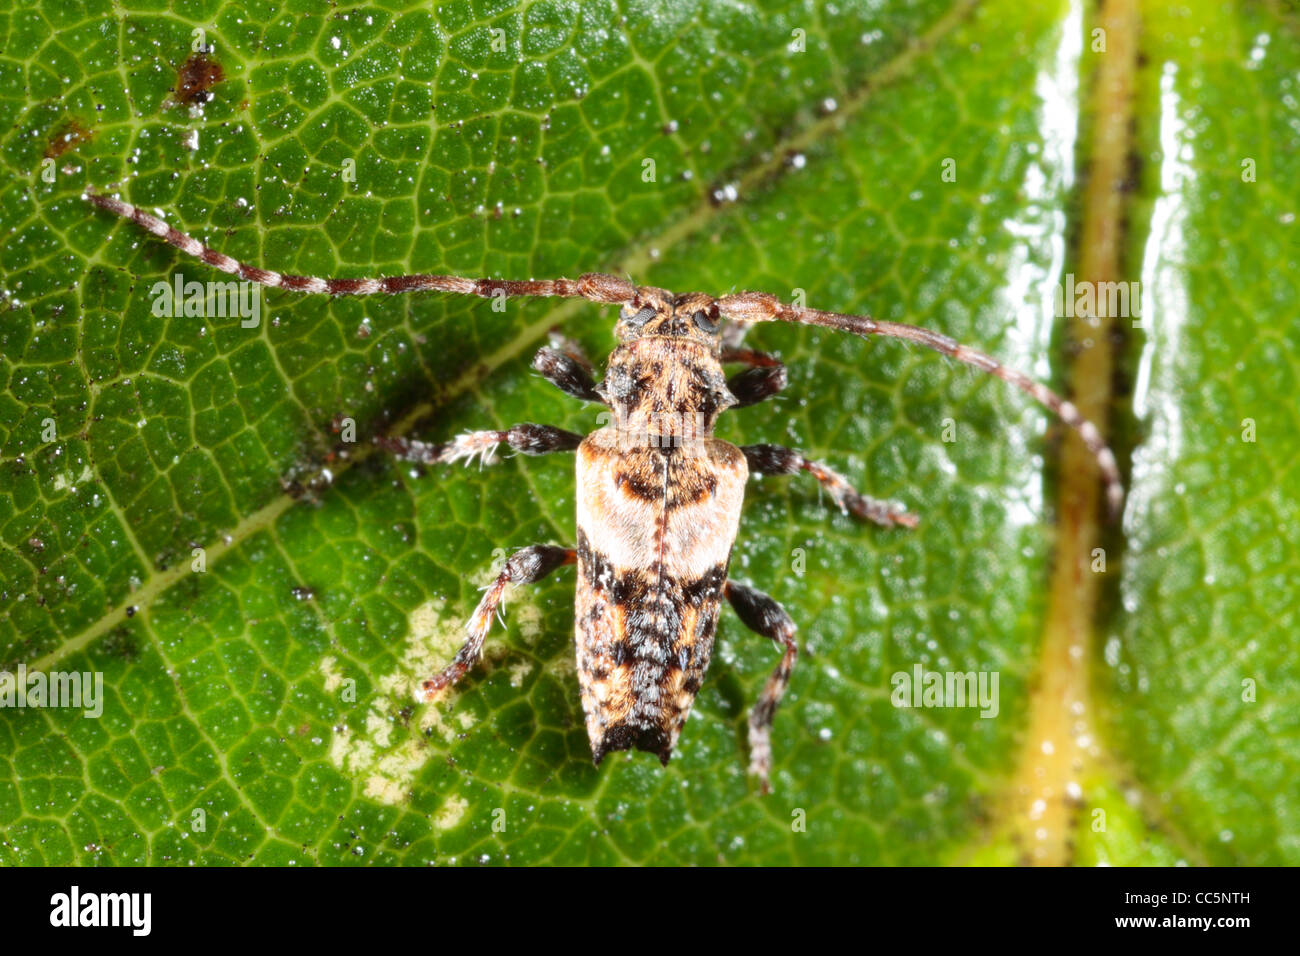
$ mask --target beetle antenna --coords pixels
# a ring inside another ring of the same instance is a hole
[[[629,280],[598,273],[583,274],[577,279],[525,280],[473,279],[447,275],[421,274],[359,279],[323,278],[283,274],[247,265],[206,245],[135,206],[103,194],[88,192],[83,197],[99,207],[131,221],[185,253],[219,270],[266,286],[311,294],[344,295],[394,294],[427,291],[438,291],[492,298],[499,296],[580,298],[603,304],[623,304],[632,302],[637,290]]]
[[[866,337],[875,336],[901,339],[927,347],[1003,380],[1031,397],[1051,411],[1076,432],[1095,458],[1105,484],[1108,513],[1112,521],[1121,514],[1124,492],[1115,457],[1094,424],[1082,416],[1075,405],[1023,373],[1005,366],[993,357],[968,347],[945,335],[916,326],[874,319],[868,316],[852,315],[791,306],[766,293],[742,292],[721,297],[717,302],[721,314],[732,321],[747,323],[782,321],[813,325]]]

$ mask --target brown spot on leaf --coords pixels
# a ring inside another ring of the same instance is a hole
[[[94,133],[84,127],[76,120],[72,119],[67,121],[56,130],[44,152],[45,158],[54,159],[94,137]]]
[[[202,105],[212,98],[211,88],[225,79],[224,71],[220,64],[206,52],[192,53],[178,72],[174,101],[186,105]]]

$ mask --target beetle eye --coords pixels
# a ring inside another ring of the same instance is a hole
[[[639,328],[643,326],[652,318],[657,314],[657,310],[651,306],[646,306],[634,315],[628,316],[624,319],[628,325],[634,328]]]
[[[718,323],[710,319],[704,311],[696,311],[693,316],[693,320],[695,325],[700,331],[711,334],[717,331],[719,327]]]

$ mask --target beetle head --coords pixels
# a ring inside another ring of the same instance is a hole
[[[623,306],[616,329],[616,334],[621,344],[644,338],[671,338],[698,343],[716,353],[720,348],[721,323],[716,299],[703,293],[690,293],[674,296],[662,289],[642,288],[633,302]]]

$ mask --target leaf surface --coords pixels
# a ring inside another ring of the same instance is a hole
[[[34,708],[0,710],[0,859],[7,863],[1006,863],[1024,853],[1004,824],[1048,660],[1041,655],[1056,514],[1055,429],[1045,414],[995,380],[898,343],[764,326],[748,340],[790,363],[790,387],[773,402],[724,417],[722,438],[792,444],[922,517],[916,532],[884,531],[837,514],[809,480],[765,478],[752,484],[732,574],[780,599],[800,625],[801,659],[774,728],[775,794],[761,798],[745,775],[745,717],[778,655],[725,610],[711,670],[671,764],[621,753],[592,768],[573,667],[572,570],[513,594],[483,662],[445,702],[416,706],[411,690],[450,658],[494,563],[520,546],[574,542],[572,459],[514,457],[488,469],[418,470],[371,451],[372,435],[409,432],[427,440],[530,420],[589,432],[600,409],[573,403],[528,369],[553,325],[601,356],[612,347],[613,312],[586,304],[467,301],[441,295],[335,300],[265,291],[261,322],[153,315],[156,282],[226,278],[81,201],[84,187],[111,188],[232,257],[284,272],[354,277],[420,271],[519,278],[614,271],[679,291],[759,289],[815,306],[930,326],[1059,385],[1072,377],[1051,293],[1080,253],[1074,228],[1092,144],[1079,108],[1093,67],[1079,8],[1050,4],[571,3],[336,6],[208,1],[171,14],[147,3],[45,2],[0,14],[0,271],[6,304],[0,314],[0,663],[104,674],[103,716]],[[1296,579],[1296,371],[1294,191],[1299,162],[1294,17],[1259,8],[1227,12],[1203,3],[1192,20],[1151,13],[1144,26],[1125,264],[1142,272],[1145,314],[1120,353],[1134,401],[1116,403],[1118,447],[1133,451],[1132,494],[1088,649],[1097,737],[1073,820],[1079,862],[1296,862]],[[894,707],[893,676],[915,669],[998,673],[998,711]],[[172,102],[199,26],[224,74],[198,109]]]

